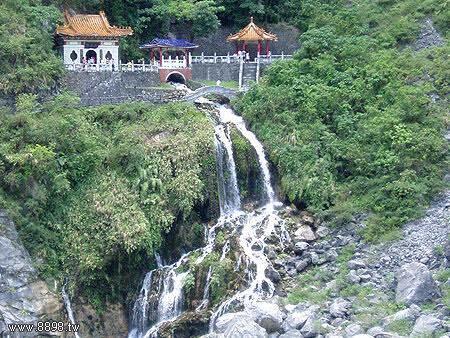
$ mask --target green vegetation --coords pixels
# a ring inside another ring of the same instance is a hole
[[[233,143],[233,153],[236,166],[236,172],[240,194],[242,198],[249,199],[258,200],[263,194],[260,174],[260,170],[256,153],[254,149],[247,140],[239,133],[235,127],[230,127],[231,129],[230,135]]]
[[[221,81],[220,84],[220,86],[231,89],[236,89],[236,91],[239,87],[238,82],[234,81]],[[209,80],[207,80],[198,81],[206,86],[213,86],[217,85],[217,82],[215,81]]]
[[[345,222],[355,213],[368,212],[369,218],[365,233],[366,239],[376,239],[410,219],[419,216],[429,200],[443,185],[443,171],[448,167],[446,143],[442,136],[446,123],[448,79],[447,57],[449,52],[448,41],[443,46],[414,51],[410,45],[418,35],[420,24],[426,17],[431,17],[444,36],[448,35],[448,15],[444,3],[434,0],[373,1],[358,0],[351,3],[341,0],[303,0],[297,2],[302,10],[297,22],[304,32],[301,37],[302,47],[292,61],[274,64],[266,73],[259,86],[255,86],[238,104],[239,109],[266,146],[272,161],[278,169],[282,191],[290,201],[318,213],[338,224]],[[434,103],[431,94],[441,98]]]
[[[10,214],[18,223],[22,239],[33,256],[43,260],[39,270],[45,275],[60,279],[65,276],[83,286],[82,293],[102,292],[111,299],[129,286],[130,274],[139,274],[146,259],[161,245],[162,235],[176,223],[200,218],[196,210],[205,209],[211,195],[215,197],[215,165],[213,129],[205,115],[189,105],[173,104],[158,106],[137,103],[93,108],[77,108],[78,98],[64,94],[45,104],[38,104],[34,95],[23,95],[18,98],[16,114],[2,113],[0,129],[0,208],[7,208]],[[101,290],[95,286],[100,283],[106,287]]]
[[[406,320],[398,320],[394,321],[388,325],[388,329],[391,331],[396,333],[402,336],[407,336],[411,333],[413,325],[413,323],[409,320],[404,319]]]
[[[60,13],[55,6],[41,6],[40,1],[28,0],[3,0],[0,4],[0,94],[16,94],[24,92],[49,90],[54,85],[62,72],[62,63],[52,50],[53,44],[52,35],[54,31],[56,22],[59,18]]]
[[[292,304],[297,304],[301,302],[310,302],[314,304],[321,304],[328,300],[330,296],[331,290],[325,287],[325,283],[332,280],[332,274],[325,271],[319,267],[315,267],[299,275],[297,279],[297,287],[292,290],[288,295],[287,301]]]

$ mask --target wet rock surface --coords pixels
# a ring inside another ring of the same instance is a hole
[[[0,210],[0,335],[8,332],[7,324],[18,323],[27,323],[34,324],[39,321],[47,320],[51,319],[55,320],[59,318],[62,308],[62,304],[57,295],[50,291],[46,284],[38,278],[37,272],[33,266],[30,256],[23,246],[20,241],[14,224],[8,217],[4,211]]]

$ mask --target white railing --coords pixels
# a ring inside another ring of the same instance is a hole
[[[76,71],[86,71],[90,72],[105,71],[112,71],[115,67],[111,64],[89,64],[75,63],[71,63],[69,64],[65,64],[65,68],[69,70]]]
[[[240,60],[245,58],[242,56],[232,55],[228,54],[224,56],[219,56],[215,54],[212,56],[207,56],[202,53],[201,55],[197,56],[191,56],[191,63],[238,63]],[[258,58],[261,63],[271,63],[275,61],[280,60],[291,59],[292,55],[282,53],[278,55],[260,55],[256,58],[248,61],[249,62],[256,63]]]
[[[172,59],[169,55],[169,58],[165,59],[163,58],[162,64],[161,68],[186,68],[187,66],[185,58],[180,58],[182,59],[176,58]]]
[[[67,70],[74,71],[101,72],[102,71],[111,71],[134,72],[158,72],[158,66],[152,64],[138,63],[130,62],[128,63],[120,63],[119,68],[115,65],[111,64],[92,64],[72,63],[64,65]]]
[[[138,63],[130,62],[128,63],[121,63],[120,67],[120,71],[125,72],[157,72],[158,70],[158,66],[153,64]]]

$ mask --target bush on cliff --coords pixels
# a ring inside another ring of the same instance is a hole
[[[0,189],[9,199],[0,199],[0,208],[8,207],[18,221],[23,240],[33,256],[44,260],[40,268],[45,276],[67,277],[85,285],[92,285],[91,292],[100,281],[109,287],[101,291],[111,295],[113,287],[126,289],[130,281],[117,282],[122,278],[128,278],[128,273],[138,274],[145,265],[136,266],[161,246],[162,236],[176,222],[187,218],[199,220],[198,210],[209,200],[210,196],[216,196],[213,130],[206,116],[191,106],[176,104],[157,106],[146,104],[131,104],[90,108],[77,108],[77,98],[67,95],[63,95],[44,105],[37,104],[35,95],[20,96],[16,115],[2,113],[0,128]]]
[[[352,2],[340,1],[305,0],[300,2],[302,7],[301,24],[306,31],[301,38],[301,49],[292,61],[275,64],[267,72],[259,86],[255,86],[238,104],[241,111],[267,146],[271,159],[277,166],[281,179],[281,186],[287,199],[342,222],[356,212],[367,212],[371,214],[366,234],[368,238],[374,238],[418,215],[429,200],[443,185],[442,178],[446,165],[447,147],[442,135],[445,127],[446,96],[448,88],[448,71],[445,61],[449,52],[448,44],[416,52],[404,44],[413,42],[419,31],[421,20],[431,15],[441,27],[445,27],[446,18],[438,1],[419,2],[415,0],[377,2],[362,0]]]
[[[60,13],[55,6],[43,6],[40,1],[30,0],[3,0],[0,5],[0,94],[15,95],[19,93],[42,91],[51,88],[62,74],[62,63],[53,50],[53,33]]]

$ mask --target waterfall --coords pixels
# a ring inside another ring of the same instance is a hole
[[[231,214],[240,208],[240,199],[237,181],[235,162],[233,157],[232,144],[229,133],[229,129],[224,126],[225,125],[220,124],[215,127],[215,144],[216,148],[217,170],[219,194],[219,202],[221,215]],[[228,130],[225,133],[225,127]]]
[[[61,292],[66,311],[70,322],[71,322],[71,324],[75,326],[76,324],[74,314],[72,308],[70,299],[65,289],[66,285],[67,284],[64,284]],[[75,331],[74,330],[74,335],[76,338],[80,338],[79,334]]]
[[[230,108],[223,105],[219,107],[219,118],[221,123],[230,123],[234,125],[240,132],[250,143],[256,151],[263,178],[264,188],[266,195],[268,203],[270,204],[274,203],[275,198],[274,195],[274,191],[271,184],[271,179],[268,161],[266,159],[263,146],[252,132],[247,129],[243,118],[235,114],[233,110]]]
[[[248,130],[243,119],[226,106],[218,106],[219,123],[215,128],[215,140],[219,202],[221,215],[217,222],[214,226],[205,229],[205,246],[201,248],[185,254],[175,263],[169,266],[162,266],[161,259],[157,257],[158,269],[149,272],[144,280],[139,296],[136,301],[133,308],[132,330],[129,334],[129,338],[156,337],[159,329],[163,324],[177,319],[182,312],[183,296],[183,289],[186,278],[190,271],[183,268],[194,252],[199,253],[193,264],[200,264],[216,247],[216,233],[219,229],[237,237],[238,250],[240,254],[235,266],[237,270],[244,269],[247,283],[245,287],[219,305],[210,320],[210,331],[214,331],[215,320],[224,313],[235,310],[236,306],[247,308],[252,302],[273,296],[275,289],[273,282],[265,276],[267,269],[272,268],[270,260],[266,256],[264,252],[266,238],[273,235],[282,243],[289,240],[283,221],[279,218],[275,209],[275,195],[272,187],[268,161],[266,159],[263,146],[252,132]],[[264,206],[251,212],[241,211],[241,201],[237,182],[236,167],[233,156],[233,146],[230,136],[230,125],[234,125],[237,129],[249,142],[256,152],[263,180]],[[210,289],[212,277],[214,273],[214,266],[210,266],[204,283],[203,298],[199,306],[195,310],[199,311],[203,310],[209,306]],[[230,249],[230,240],[228,239],[223,243],[220,261],[224,260]],[[157,298],[157,302],[148,307],[150,288]],[[148,322],[153,322],[150,328]],[[158,277],[154,276],[158,271]]]
[[[208,306],[209,301],[209,297],[211,281],[212,273],[212,267],[210,266],[207,274],[205,286],[203,294],[203,298],[201,303],[196,309],[196,311],[199,311],[203,309]]]

